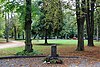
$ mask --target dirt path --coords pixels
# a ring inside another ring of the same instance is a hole
[[[11,41],[7,43],[5,42],[0,42],[0,49],[9,48],[14,47],[18,47],[26,45],[24,43],[24,42],[15,41]]]

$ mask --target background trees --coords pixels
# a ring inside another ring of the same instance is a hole
[[[77,37],[78,35],[78,46],[77,50],[84,50],[84,43],[83,39],[84,35],[84,24],[85,20],[86,22],[85,24],[87,27],[87,34],[85,33],[88,38],[88,46],[94,46],[93,41],[94,36],[97,36],[98,40],[100,35],[99,34],[99,7],[97,8],[98,5],[95,5],[95,3],[97,3],[99,4],[99,0],[98,0],[95,2],[95,0],[73,0],[69,1],[69,0],[66,1],[62,0],[63,1],[57,0],[32,0],[32,7],[31,16],[32,14],[31,20],[27,20],[24,18],[28,15],[26,15],[27,12],[25,10],[26,7],[25,2],[26,1],[22,0],[20,2],[17,0],[13,0],[5,1],[7,0],[3,0],[1,1],[0,2],[0,23],[2,23],[0,31],[1,36],[11,37],[17,39],[23,38],[24,40],[24,33],[27,28],[26,28],[28,24],[28,29],[30,26],[30,29],[29,29],[32,33],[33,38],[39,37],[39,38],[43,39],[45,36],[45,42],[47,45],[47,38],[73,38],[75,36]],[[30,39],[32,37],[30,36],[29,35],[27,39]],[[96,32],[93,36],[93,31],[97,31]],[[28,23],[25,24],[25,22],[30,22],[29,24]],[[94,11],[95,13],[95,17],[94,16]],[[78,27],[78,32],[77,29],[77,25]],[[3,23],[4,21],[7,23]],[[2,25],[6,24],[4,25],[6,26],[2,26]],[[7,34],[7,30],[9,31]],[[76,11],[76,16],[75,14]],[[32,26],[32,31],[31,29]],[[5,32],[6,34],[3,33]],[[27,37],[27,32],[26,35]],[[75,5],[76,3],[76,7]],[[77,16],[77,20],[76,18]],[[93,20],[95,19],[95,21]],[[95,22],[95,26],[94,25]],[[24,27],[25,29],[24,31]],[[86,17],[86,20],[85,19]]]
[[[95,17],[94,15],[95,19],[95,24],[94,22],[95,26],[95,36],[98,41],[99,41],[100,33],[100,21],[99,23],[100,19],[100,8],[98,7],[97,6],[95,13]]]
[[[45,35],[44,36],[45,36],[45,43],[47,43],[47,37],[49,33],[49,35],[51,35],[51,33],[55,33],[58,36],[59,33],[58,32],[60,32],[60,30],[62,30],[62,23],[63,23],[63,18],[62,17],[63,17],[63,14],[62,13],[61,3],[60,0],[51,0],[50,2],[49,0],[43,0],[43,3],[42,4],[44,5],[41,7],[41,16],[40,16],[40,23],[42,24],[40,26],[41,28],[40,29],[43,29],[40,31],[45,32]],[[56,33],[55,33],[56,32]]]
[[[0,3],[3,5],[0,5],[1,9],[1,12],[0,12],[2,15],[2,16],[5,20],[4,19],[5,23],[5,35],[3,34],[6,38],[8,42],[8,38],[11,37],[11,34],[13,39],[13,35],[16,40],[18,38],[17,34],[19,34],[19,32],[23,29],[20,27],[23,27],[21,23],[19,23],[20,18],[19,20],[18,18],[20,17],[20,14],[22,10],[18,10],[21,8],[20,3],[15,0],[11,0],[13,1],[9,0],[9,1],[4,0]],[[22,5],[22,4],[21,3],[21,5]],[[8,23],[8,21],[9,21],[9,22]],[[17,32],[16,33],[16,31],[17,31]]]
[[[4,20],[4,18],[2,18],[2,14],[0,14],[0,37],[2,37],[4,32],[5,25]]]

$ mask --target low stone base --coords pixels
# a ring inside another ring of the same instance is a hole
[[[62,60],[57,57],[53,57],[50,56],[46,57],[43,61],[43,63],[54,64],[62,64],[64,62]]]

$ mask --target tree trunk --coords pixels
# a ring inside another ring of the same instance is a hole
[[[16,30],[16,26],[14,26],[14,38],[16,41],[17,37],[16,32],[17,34]]]
[[[10,21],[10,26],[13,27],[13,23],[12,18],[13,20],[12,13],[11,11],[10,18],[11,16],[9,23]],[[11,37],[9,38],[13,38],[13,30],[11,33]]]
[[[100,36],[100,21],[98,24],[98,39]],[[99,40],[100,40],[100,39],[99,38]]]
[[[47,42],[47,28],[45,31],[45,44],[49,44]]]
[[[93,39],[94,27],[94,2],[92,0],[91,5],[91,11],[90,13],[89,0],[87,0],[87,12],[86,19],[87,29],[88,41],[88,46],[94,46]]]
[[[25,39],[24,32],[23,30],[22,37],[23,35],[23,41]]]
[[[34,51],[33,50],[32,48],[31,37],[31,22],[32,24],[31,17],[31,0],[26,0],[26,10],[25,23],[25,32],[26,36],[25,41],[25,51],[30,52]]]
[[[5,34],[6,42],[9,42],[9,12],[8,15],[8,19],[7,21],[7,16],[5,12]]]
[[[91,41],[89,45],[87,46],[94,46],[93,40],[94,30],[94,12],[95,0],[91,0],[91,28],[90,26],[91,30]]]
[[[96,36],[97,40],[98,42],[99,40],[99,26],[97,22],[97,38]]]
[[[81,24],[80,22],[76,25],[78,25],[78,40],[77,51],[84,51],[84,41],[83,36],[84,32],[84,19],[80,19],[83,20],[83,21],[81,21]]]
[[[20,39],[20,33],[18,33],[18,39]]]
[[[12,30],[11,37],[12,39],[13,37],[13,32]]]
[[[84,38],[83,40],[84,32],[84,25],[85,17],[84,13],[81,15],[80,12],[80,6],[79,2],[81,1],[77,0],[76,1],[76,10],[77,20],[78,32],[78,42],[77,49],[75,50],[80,51],[84,51]],[[84,7],[85,3],[85,0],[82,0],[82,5],[81,3],[82,11],[84,12],[85,11]]]

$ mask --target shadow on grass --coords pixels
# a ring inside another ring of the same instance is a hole
[[[45,43],[47,44],[43,43],[38,43],[40,44],[33,44],[36,45],[47,46],[55,45],[60,46],[60,45],[64,45],[65,44],[61,44],[51,43]]]

